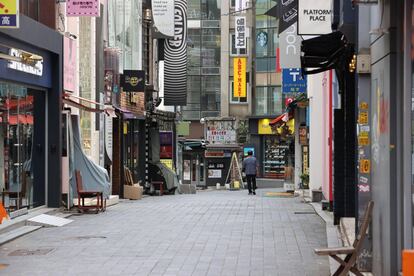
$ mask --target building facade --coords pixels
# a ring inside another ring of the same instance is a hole
[[[30,208],[42,206],[59,207],[61,188],[60,184],[61,174],[61,111],[62,81],[63,37],[53,30],[39,22],[41,19],[54,25],[54,21],[38,12],[39,2],[28,5],[23,1],[22,5],[23,11],[33,18],[21,14],[19,29],[0,30],[2,59],[0,60],[1,74],[0,88],[2,108],[1,121],[1,157],[0,181],[3,194],[3,204],[11,211],[24,208]],[[29,57],[24,61],[23,56]]]

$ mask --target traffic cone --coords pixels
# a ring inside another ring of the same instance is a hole
[[[7,212],[4,207],[2,203],[0,203],[0,225],[3,221],[3,219],[7,219],[9,218]]]

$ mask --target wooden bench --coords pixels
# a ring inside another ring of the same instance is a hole
[[[100,211],[105,211],[106,207],[106,199],[103,198],[103,193],[100,191],[88,191],[83,189],[83,185],[82,178],[81,174],[79,170],[75,171],[77,189],[78,199],[78,208],[80,212],[82,212],[95,209],[96,213]],[[96,204],[86,205],[85,204],[85,198],[89,198],[93,199],[96,198],[97,202]]]
[[[320,248],[314,250],[317,255],[324,256],[328,256],[332,258],[340,264],[340,265],[336,271],[333,275],[336,276],[346,276],[350,271],[358,276],[364,276],[358,269],[356,265],[357,258],[360,253],[372,216],[372,212],[374,205],[373,201],[370,201],[367,206],[365,212],[361,226],[354,242],[352,246],[348,247],[326,248]],[[337,255],[346,255],[344,259],[343,259]]]

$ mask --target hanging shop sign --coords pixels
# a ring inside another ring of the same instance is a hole
[[[19,28],[19,0],[2,0],[0,3],[0,28]]]
[[[170,39],[165,39],[164,50],[164,105],[171,106],[179,105],[184,106],[187,104],[187,0],[175,0],[174,15],[175,20],[174,23],[174,37]]]
[[[279,6],[280,4],[279,11],[280,12],[279,19],[279,34],[283,33],[286,30],[290,27],[297,22],[298,12],[298,0],[283,0],[278,3]]]
[[[241,98],[246,97],[246,58],[234,58],[233,60],[234,74],[234,86],[233,93],[234,93],[233,97]]]
[[[300,126],[299,129],[299,144],[302,145],[308,145],[308,127],[306,126]]]
[[[302,149],[302,168],[303,174],[309,174],[309,147],[307,146],[303,146]]]
[[[77,52],[75,40],[71,39],[67,37],[64,37],[64,90],[73,92],[75,91],[76,83],[76,60],[77,56],[76,52]]]
[[[235,19],[235,48],[238,49],[246,49],[246,17],[244,16],[236,16]]]
[[[370,173],[370,160],[368,159],[361,159],[360,162],[360,173],[366,174]]]
[[[174,0],[152,0],[152,6],[151,4],[153,20],[156,31],[163,35],[167,37],[174,37]]]
[[[235,0],[235,12],[240,12],[246,10],[247,6],[246,4],[246,0]]]
[[[367,125],[369,121],[369,119],[368,121],[369,116],[367,111],[361,111],[360,113],[359,111],[358,122],[359,124],[363,125]]]
[[[363,131],[359,133],[358,138],[358,145],[361,146],[368,146],[370,144],[369,133],[370,132]]]
[[[9,56],[20,58],[21,61],[10,61],[8,64],[8,68],[12,69],[26,73],[38,76],[42,76],[43,74],[43,57],[35,54],[31,53],[18,49],[11,48],[9,51]]]
[[[105,124],[105,149],[108,157],[112,162],[113,150],[113,118],[109,116],[104,116]]]
[[[280,33],[279,38],[279,44],[280,48],[279,52],[280,54],[280,58],[279,62],[281,68],[300,68],[301,66],[300,56],[301,52],[301,47],[302,37],[297,35],[297,22],[291,25],[284,31]]]
[[[100,2],[99,4],[99,0],[67,0],[66,13],[67,16],[82,16],[99,17],[100,12],[99,8]]]
[[[299,0],[298,9],[298,35],[318,35],[327,34],[332,32],[332,27],[333,9],[332,0]]]
[[[307,78],[306,76],[302,74],[301,69],[297,68],[292,68],[288,69],[283,69],[282,72],[282,92],[285,93],[306,93],[307,89]]]
[[[360,110],[368,110],[369,106],[367,102],[361,102],[359,105]]]
[[[122,86],[124,92],[144,92],[145,88],[145,71],[141,70],[124,70],[124,72],[121,76],[121,88]]]

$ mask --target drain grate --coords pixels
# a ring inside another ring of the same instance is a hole
[[[90,235],[86,235],[88,236],[81,236],[73,237],[72,239],[80,240],[95,239],[105,239],[108,237],[104,236]]]
[[[37,256],[46,255],[54,250],[55,249],[37,249],[33,250],[23,249],[18,249],[20,250],[16,250],[8,254],[8,256]]]
[[[313,211],[295,211],[294,214],[317,214]]]

